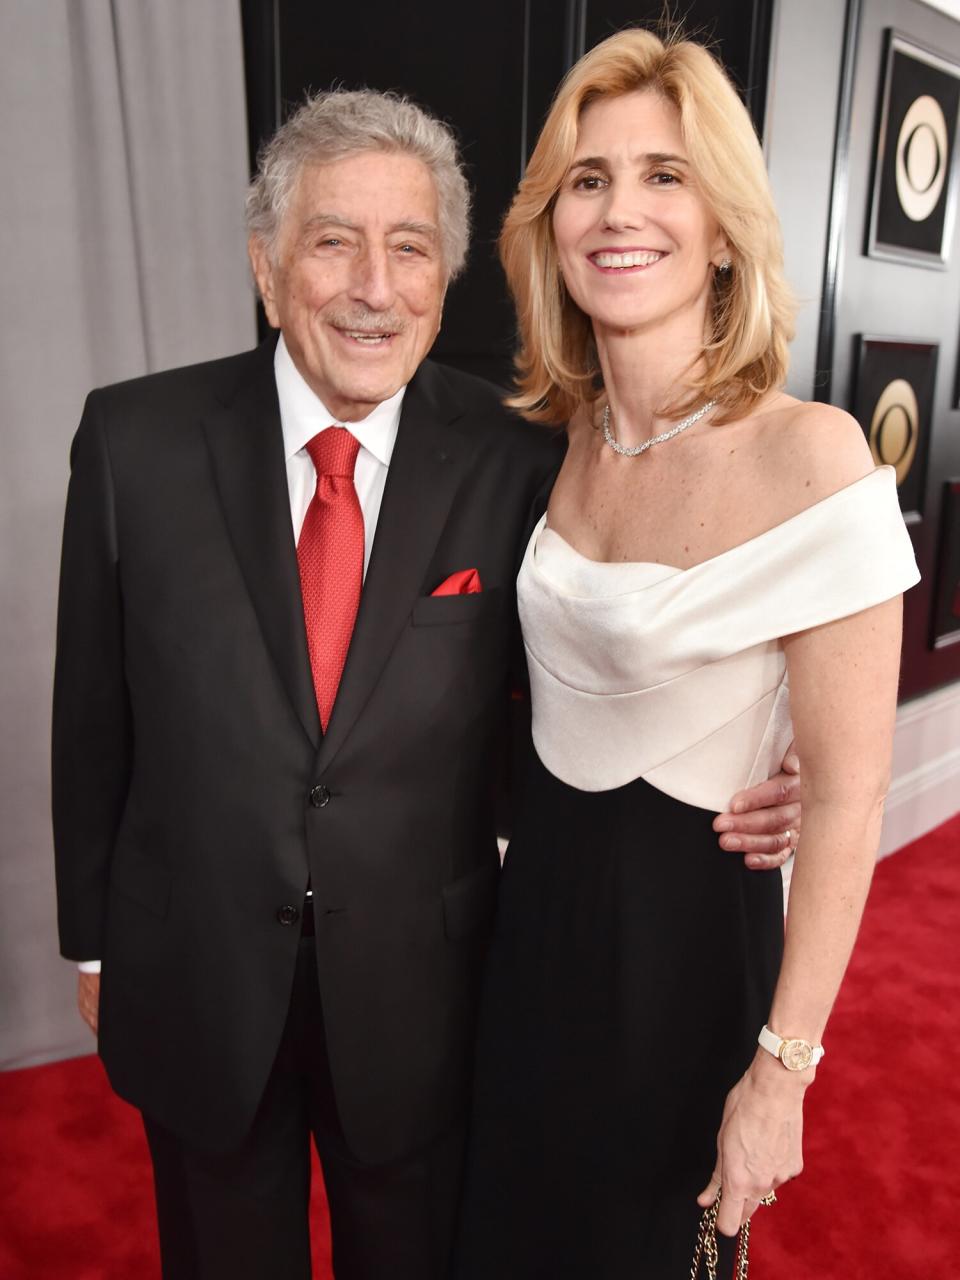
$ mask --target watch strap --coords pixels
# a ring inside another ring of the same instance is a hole
[[[782,1061],[781,1052],[784,1045],[798,1037],[783,1037],[773,1031],[765,1024],[758,1035],[758,1044],[768,1052]],[[814,1046],[810,1045],[811,1053],[810,1066],[817,1066],[826,1053],[822,1045]]]

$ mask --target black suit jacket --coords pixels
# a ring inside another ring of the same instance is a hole
[[[426,361],[408,387],[352,644],[327,734],[320,732],[307,653],[273,366],[272,342],[253,352],[92,392],[75,440],[64,536],[54,711],[54,816],[61,950],[70,959],[103,957],[99,1048],[116,1091],[192,1143],[225,1149],[240,1141],[254,1114],[278,1046],[290,995],[299,929],[281,922],[283,906],[301,906],[309,876],[315,893],[316,951],[335,1092],[347,1141],[358,1158],[376,1162],[397,1158],[447,1126],[466,1104],[480,963],[491,925],[498,869],[492,790],[515,624],[514,575],[533,502],[559,461],[545,435],[507,416],[489,384]],[[484,590],[470,596],[430,597],[452,571],[477,568]]]

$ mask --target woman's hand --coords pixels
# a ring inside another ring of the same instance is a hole
[[[717,1230],[732,1237],[752,1214],[762,1198],[802,1171],[802,1106],[805,1090],[814,1077],[816,1068],[796,1073],[788,1071],[768,1053],[760,1049],[750,1068],[728,1095],[717,1143],[718,1155],[715,1170],[707,1186],[697,1199],[703,1209],[713,1204],[722,1184],[723,1194],[717,1221]]]

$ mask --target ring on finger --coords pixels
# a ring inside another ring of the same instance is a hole
[[[795,853],[799,839],[799,833],[789,828],[784,833],[787,839],[787,846],[790,850],[791,853]]]
[[[761,1198],[758,1203],[763,1206],[770,1206],[778,1202],[775,1190],[771,1190],[767,1195]]]

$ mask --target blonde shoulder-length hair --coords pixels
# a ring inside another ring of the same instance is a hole
[[[713,276],[711,322],[697,373],[691,372],[684,395],[662,409],[666,416],[681,416],[707,398],[720,400],[724,422],[741,416],[767,392],[782,385],[788,368],[788,344],[793,335],[794,301],[783,275],[781,234],[759,143],[747,111],[717,60],[702,46],[686,40],[663,40],[649,30],[628,29],[610,37],[583,56],[562,81],[498,240],[500,254],[518,316],[517,391],[508,402],[530,420],[559,424],[568,421],[581,406],[592,404],[602,392],[602,380],[590,319],[569,296],[561,276],[552,225],[554,201],[574,158],[581,114],[593,100],[653,89],[677,108],[684,142],[698,185],[730,244],[732,267]]]

